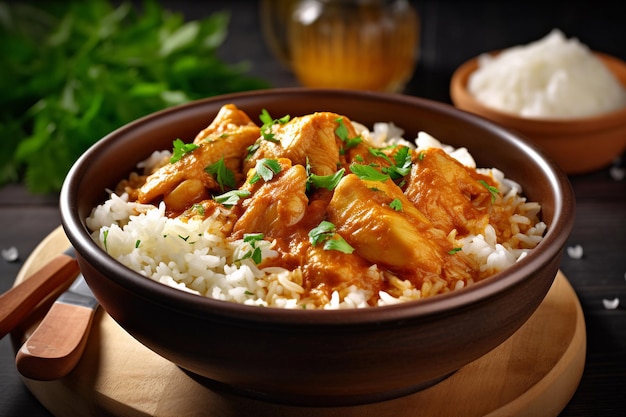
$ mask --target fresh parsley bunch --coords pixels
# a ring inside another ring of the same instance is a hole
[[[55,2],[0,2],[0,55],[3,61],[0,69],[0,185],[23,180],[33,194],[59,191],[70,167],[81,154],[96,141],[120,126],[149,113],[196,99],[227,93],[268,87],[267,82],[247,75],[246,63],[230,65],[218,59],[217,50],[226,37],[229,15],[225,12],[217,12],[201,20],[185,21],[182,15],[163,9],[155,0],[145,0],[140,7],[134,7],[128,0],[115,6],[107,0]]]

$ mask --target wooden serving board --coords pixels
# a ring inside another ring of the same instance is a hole
[[[390,401],[352,407],[320,408],[294,407],[268,403],[214,390],[198,383],[179,368],[142,345],[127,333],[100,308],[97,313],[84,355],[74,371],[61,380],[44,382],[24,379],[25,384],[39,401],[55,416],[187,416],[317,416],[415,417],[420,416],[557,416],[574,394],[582,376],[586,351],[586,334],[583,313],[576,294],[563,274],[559,272],[551,289],[543,302],[530,320],[503,344],[436,385],[411,395]],[[20,282],[54,256],[66,249],[70,244],[60,226],[43,240],[26,262],[15,281]],[[12,335],[16,351],[32,327],[15,330]]]

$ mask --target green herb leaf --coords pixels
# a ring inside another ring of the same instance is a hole
[[[345,143],[348,138],[348,132],[347,128],[343,122],[343,119],[344,118],[340,117],[334,120],[338,123],[338,127],[335,130],[335,134]]]
[[[272,131],[272,126],[276,124],[285,124],[290,120],[290,116],[286,115],[278,119],[273,119],[269,113],[266,109],[262,109],[262,111],[259,117],[263,124],[260,130],[263,138],[271,142],[279,142],[274,138],[274,134]]]
[[[401,200],[397,198],[394,198],[389,204],[390,208],[391,208],[396,211],[402,211],[403,208]]]
[[[358,176],[360,178],[364,180],[373,181],[378,181],[383,182],[391,178],[389,175],[382,173],[375,168],[371,166],[367,165],[355,164],[351,164],[350,167],[351,172]]]
[[[169,162],[173,163],[178,162],[184,155],[198,148],[199,146],[195,144],[191,143],[185,143],[180,139],[175,139],[173,142],[173,148],[172,155]]]
[[[256,242],[260,241],[264,239],[264,234],[262,233],[257,233],[253,234],[244,234],[244,236],[243,241],[247,243]]]
[[[322,221],[318,226],[312,229],[309,233],[309,241],[315,246],[321,243],[324,243],[323,250],[336,250],[344,253],[351,254],[354,250],[340,235],[336,234],[336,229],[334,224],[328,221]]]
[[[232,170],[226,167],[223,156],[219,161],[206,167],[205,171],[214,177],[223,192],[227,188],[232,188],[236,187],[236,182],[235,175]]]
[[[499,192],[497,188],[488,184],[487,182],[483,180],[479,180],[479,183],[485,187],[486,187],[489,192],[491,195],[491,202],[494,203]]]
[[[260,142],[258,139],[255,143],[247,147],[246,151],[247,151],[246,155],[245,160],[249,160],[254,153],[260,148]]]
[[[339,182],[343,178],[345,171],[344,167],[334,174],[323,176],[318,175],[311,173],[308,175],[307,182],[307,191],[311,187],[327,189],[331,191],[335,189]]]
[[[409,148],[405,146],[401,146],[398,150],[394,156],[394,160],[397,173],[403,176],[407,175],[410,171],[412,167],[412,158],[411,153]]]
[[[338,127],[335,129],[335,133],[345,144],[348,149],[356,146],[363,141],[359,135],[353,138],[348,138],[348,133],[349,133],[347,128],[343,122],[343,117],[340,117],[334,120],[338,123]]]
[[[388,174],[394,181],[409,174],[412,166],[412,161],[408,146],[400,146],[393,158],[393,162],[381,149],[375,148],[369,148],[370,153],[375,156],[382,158],[387,161],[390,165],[381,169],[384,174]]]
[[[336,229],[334,224],[328,221],[322,221],[319,225],[311,230],[308,235],[311,243],[314,245],[316,245],[334,235]]]
[[[382,158],[388,162],[388,163],[392,164],[392,162],[390,158],[380,149],[379,148],[369,147],[368,149],[371,155]]]
[[[253,184],[257,182],[262,178],[266,182],[270,181],[274,176],[276,174],[280,173],[282,168],[280,164],[277,160],[264,158],[257,161],[255,167],[256,172],[250,180],[250,184]]]
[[[462,248],[460,247],[456,247],[454,248],[449,251],[448,250],[448,254],[453,255],[460,251],[462,251]]]
[[[193,204],[192,209],[198,213],[199,215],[204,216],[205,212],[205,208],[202,204],[198,203],[194,203],[196,204]]]
[[[257,247],[256,243],[264,239],[264,235],[261,233],[254,234],[245,234],[243,240],[244,242],[249,243],[251,247],[250,251],[246,252],[240,260],[251,258],[257,265],[261,263],[262,259],[262,252],[261,248]]]
[[[232,190],[223,194],[214,197],[213,199],[217,202],[225,206],[230,207],[236,205],[240,199],[250,196],[250,192],[246,190],[240,190]]]
[[[10,182],[24,181],[31,192],[46,193],[59,191],[70,167],[85,150],[101,138],[123,125],[151,113],[193,100],[238,91],[254,90],[269,87],[267,82],[247,75],[249,68],[245,62],[228,64],[219,58],[218,51],[227,35],[230,16],[227,12],[217,12],[198,20],[186,21],[183,15],[166,9],[156,0],[144,0],[138,8],[130,1],[91,0],[59,2],[3,2],[0,7],[3,22],[0,49],[3,60],[0,82],[0,178],[0,185]]]
[[[108,254],[108,244],[107,242],[109,231],[108,229],[103,231],[103,245],[106,253],[107,252]]]
[[[324,250],[334,250],[339,251],[343,253],[349,254],[353,253],[355,249],[350,245],[340,236],[336,234],[337,238],[330,238],[324,242]]]

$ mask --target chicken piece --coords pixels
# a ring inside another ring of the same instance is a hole
[[[362,180],[352,173],[342,179],[336,188],[327,210],[329,221],[335,224],[336,229],[360,256],[372,263],[384,265],[394,270],[420,270],[439,275],[441,271],[442,258],[440,249],[433,238],[432,233],[438,234],[425,216],[408,201],[398,186],[390,180],[383,182]],[[396,199],[400,202],[402,208],[394,209],[389,204]]]
[[[491,204],[491,194],[488,188],[479,182],[481,180],[490,185],[494,182],[488,177],[467,168],[440,149],[432,148],[423,152],[421,157],[415,164],[408,179],[408,183],[405,193],[408,199],[413,202],[418,209],[427,216],[434,226],[448,233],[455,228],[460,236],[474,230],[482,230],[489,220],[489,208]]]
[[[294,165],[306,165],[308,159],[312,173],[319,175],[329,175],[335,173],[340,162],[339,156],[340,149],[343,145],[342,140],[336,136],[335,132],[339,124],[336,120],[342,117],[344,125],[348,131],[348,137],[355,137],[356,133],[350,121],[346,118],[337,114],[328,112],[320,112],[294,118],[283,124],[273,124],[272,129],[275,141],[261,140],[258,149],[244,166],[246,170],[254,166],[256,161],[263,158],[276,159],[281,157],[290,159]]]
[[[384,285],[382,274],[377,270],[371,268],[371,264],[357,255],[344,253],[334,250],[325,250],[322,245],[313,246],[309,245],[306,255],[306,263],[302,266],[303,278],[303,285],[308,296],[318,300],[320,304],[327,304],[330,300],[333,292],[338,291],[341,300],[345,297],[352,286],[367,291],[370,297],[369,302],[373,305]]]
[[[223,135],[227,135],[238,127],[245,126],[256,126],[250,118],[245,112],[239,109],[234,104],[228,104],[223,106],[222,106],[215,118],[208,127],[199,132],[194,139],[194,143],[199,145],[206,140]],[[261,135],[259,134],[257,138]]]
[[[243,179],[242,164],[247,152],[247,148],[255,142],[260,135],[260,129],[249,118],[245,113],[231,105],[224,105],[210,125],[198,134],[194,142],[199,147],[188,153],[175,163],[166,164],[148,177],[137,193],[137,200],[142,203],[156,202],[159,198],[164,198],[169,204],[173,204],[177,210],[183,210],[206,197],[210,191],[220,190],[220,186],[211,174],[206,171],[206,167],[219,161],[224,158],[225,166],[236,174],[236,178]],[[168,196],[178,187],[184,187],[168,199]],[[199,183],[206,189],[206,193],[201,193]]]
[[[307,173],[304,166],[300,165],[290,166],[289,161],[285,159],[280,159],[282,171],[268,182],[261,180],[250,186],[249,181],[241,188],[253,190],[252,196],[244,200],[242,204],[243,213],[235,224],[233,231],[233,238],[241,237],[246,233],[262,233],[269,239],[288,236],[290,228],[298,223],[303,218],[309,201],[306,192]],[[249,172],[248,178],[254,175],[254,169]]]

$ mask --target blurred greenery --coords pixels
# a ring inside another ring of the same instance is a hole
[[[225,12],[218,12],[199,20],[186,21],[182,15],[165,9],[153,0],[146,0],[138,6],[128,2],[113,4],[107,0],[78,1],[0,2],[0,54],[3,58],[0,70],[0,186],[12,182],[24,182],[32,193],[58,192],[70,167],[85,150],[99,139],[124,124],[155,111],[197,99],[231,92],[268,88],[267,82],[248,75],[246,63],[228,64],[218,59],[217,50],[226,38],[230,15]]]

